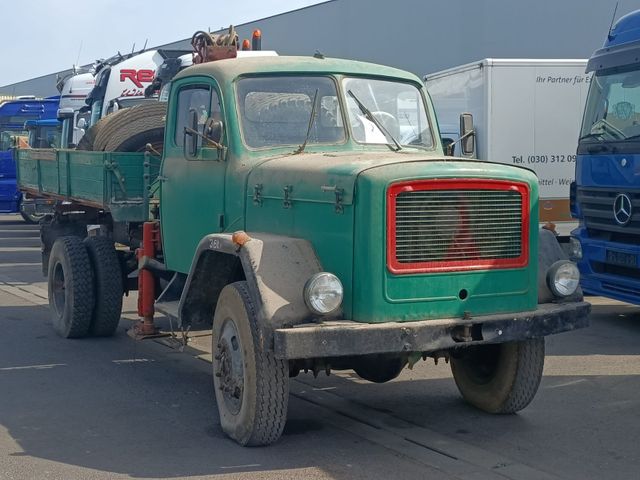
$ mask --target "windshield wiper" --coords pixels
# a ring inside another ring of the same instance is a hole
[[[368,120],[372,122],[385,136],[386,138],[391,140],[395,145],[395,149],[390,143],[385,144],[390,147],[394,151],[398,151],[402,149],[402,148],[398,141],[391,134],[380,122],[365,105],[361,102],[351,90],[348,90],[347,94],[348,93],[353,99],[356,103],[358,107]]]
[[[307,132],[303,143],[292,153],[299,154],[303,152],[306,147],[315,119],[316,114],[317,96],[318,98],[319,89],[316,89],[314,94],[313,101],[310,118],[309,120]]]

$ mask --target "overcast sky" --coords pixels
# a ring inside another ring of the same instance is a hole
[[[156,0],[139,2],[116,0],[4,0],[3,5],[2,20],[0,30],[0,56],[2,63],[0,70],[0,86],[9,84],[69,68],[74,64],[87,64],[98,58],[104,58],[114,55],[117,51],[126,52],[130,51],[134,43],[139,50],[148,39],[148,46],[159,45],[189,37],[197,30],[217,29],[243,23],[318,3],[322,0],[233,0],[229,1],[211,0]]]

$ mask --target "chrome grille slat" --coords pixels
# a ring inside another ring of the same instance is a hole
[[[513,259],[520,257],[522,253],[522,196],[518,190],[461,189],[438,190],[402,191],[395,196],[395,218],[389,221],[395,221],[395,258],[400,263],[410,263]]]

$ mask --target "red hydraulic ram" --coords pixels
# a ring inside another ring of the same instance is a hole
[[[153,274],[148,268],[141,268],[138,277],[138,314],[141,318],[140,322],[136,327],[136,333],[139,335],[153,335],[158,333],[154,323],[155,279]],[[143,233],[142,248],[137,249],[137,258],[140,263],[145,257],[152,260],[155,259],[157,248],[160,242],[159,223],[155,221],[143,223]]]

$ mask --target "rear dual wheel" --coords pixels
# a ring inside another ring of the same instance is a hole
[[[89,237],[83,240],[75,236],[65,236],[57,239],[52,248],[48,269],[48,288],[51,316],[54,329],[63,338],[81,338],[90,334],[96,336],[108,336],[113,335],[120,319],[123,289],[119,263],[112,241],[104,237]]]

